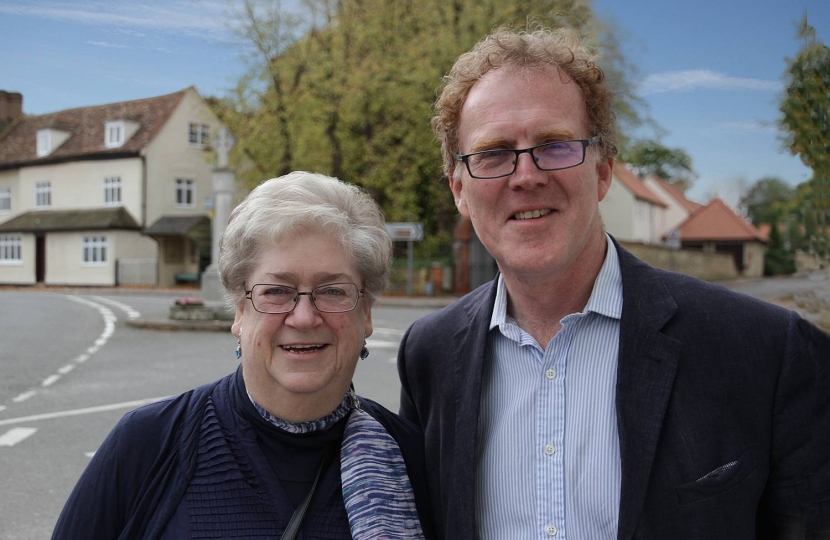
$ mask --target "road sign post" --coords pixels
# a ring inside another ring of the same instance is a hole
[[[423,236],[423,224],[418,222],[395,222],[391,223],[386,223],[386,227],[393,241],[407,241],[407,295],[411,297],[413,293],[414,253],[414,246],[413,242],[422,240]]]

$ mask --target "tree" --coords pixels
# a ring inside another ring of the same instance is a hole
[[[791,202],[795,195],[795,190],[779,178],[773,177],[764,177],[755,182],[739,199],[738,207],[755,226],[776,222],[783,223],[791,210]]]
[[[604,52],[600,60],[619,99],[616,111],[623,125],[636,126],[641,120],[630,69],[619,52],[613,29],[604,27],[596,18],[588,0],[528,0],[523,2],[496,0],[301,0],[300,15],[292,16],[273,0],[245,0],[235,17],[242,36],[251,43],[257,61],[231,97],[217,101],[222,118],[237,136],[236,154],[252,161],[255,165],[237,176],[252,186],[263,179],[296,169],[323,172],[364,187],[383,208],[388,221],[423,221],[426,240],[417,244],[422,256],[440,248],[449,253],[456,212],[450,190],[442,182],[440,150],[428,126],[439,82],[458,56],[497,26],[570,26],[580,31],[588,45]]]
[[[679,186],[684,190],[690,187],[696,174],[692,166],[692,159],[685,151],[679,148],[669,148],[654,140],[648,139],[634,142],[629,148],[621,153],[620,160],[628,164],[636,174],[642,177],[653,175]]]
[[[830,222],[830,117],[830,48],[817,39],[815,29],[809,25],[806,12],[798,28],[798,36],[802,41],[802,46],[794,59],[790,59],[784,76],[786,87],[780,108],[782,115],[779,124],[784,133],[784,143],[793,155],[798,155],[804,164],[812,170],[813,176],[809,181],[809,189],[802,203],[802,213],[809,243],[819,254],[827,252],[827,227]]]

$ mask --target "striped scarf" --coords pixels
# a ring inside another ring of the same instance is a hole
[[[341,478],[343,497],[353,540],[423,540],[424,536],[417,513],[413,492],[399,446],[380,423],[360,407],[359,397],[350,389],[338,408],[328,415],[316,421],[293,424],[275,417],[255,402],[249,394],[249,398],[260,415],[272,424],[290,433],[304,433],[328,428],[350,413],[341,445]]]

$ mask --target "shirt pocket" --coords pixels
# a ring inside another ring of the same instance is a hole
[[[681,505],[693,503],[728,491],[738,486],[753,474],[756,469],[752,449],[746,449],[737,460],[730,460],[716,467],[696,480],[688,483],[676,486],[675,490]]]

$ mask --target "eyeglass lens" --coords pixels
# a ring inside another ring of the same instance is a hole
[[[574,141],[561,141],[543,145],[533,148],[530,152],[538,168],[544,170],[553,170],[569,168],[581,164],[584,159],[585,147],[582,141],[576,140]],[[493,150],[485,152],[473,154],[468,157],[468,165],[470,174],[477,177],[496,177],[508,175],[514,172],[518,158],[517,150]]]
[[[285,313],[294,309],[301,295],[309,295],[316,308],[322,312],[342,312],[352,310],[356,305],[359,295],[359,291],[357,285],[350,283],[338,283],[318,286],[309,293],[300,293],[296,288],[277,284],[259,284],[252,287],[251,298],[255,308],[259,311],[265,313]]]

